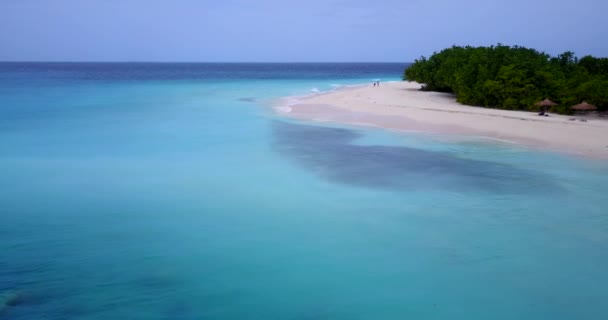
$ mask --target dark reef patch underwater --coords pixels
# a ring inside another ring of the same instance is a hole
[[[559,186],[551,182],[549,178],[533,171],[495,162],[462,158],[445,151],[424,150],[405,146],[361,145],[353,143],[363,135],[354,130],[281,121],[277,121],[273,124],[275,149],[306,169],[313,171],[326,179],[337,182],[365,187],[392,190],[411,190],[443,188],[450,191],[464,191],[516,193],[559,192]]]

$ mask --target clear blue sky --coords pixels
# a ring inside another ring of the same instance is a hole
[[[554,55],[570,49],[580,56],[587,55],[608,56],[608,0],[583,0],[571,1],[549,0],[328,0],[291,1],[284,0],[0,0],[0,60],[71,61],[370,61],[406,62],[452,45],[489,45],[499,43],[532,47]]]

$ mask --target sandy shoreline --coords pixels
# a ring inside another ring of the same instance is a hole
[[[564,116],[555,114],[545,117],[529,112],[490,109],[460,105],[451,94],[419,91],[420,85],[414,82],[383,82],[380,87],[366,86],[345,88],[327,93],[304,97],[296,100],[292,98],[281,103],[274,108],[281,114],[301,119],[369,126],[402,131],[415,131],[488,137],[546,149],[608,159],[608,120],[588,117],[584,123],[579,116]]]

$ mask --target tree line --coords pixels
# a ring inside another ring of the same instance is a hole
[[[403,79],[423,83],[422,89],[428,91],[452,92],[456,95],[457,101],[464,104],[504,109],[537,111],[535,103],[547,97],[558,104],[552,111],[565,114],[571,113],[570,106],[586,101],[598,107],[600,111],[608,110],[608,58],[599,58],[588,56],[577,58],[573,52],[565,52],[554,57],[536,50],[518,46],[499,45],[487,47],[454,46],[435,53],[428,58],[423,56],[404,70]]]

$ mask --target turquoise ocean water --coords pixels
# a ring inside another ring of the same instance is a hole
[[[275,98],[329,90],[341,85],[369,83],[374,79],[398,80],[404,65],[396,64],[92,64],[0,63],[0,319],[522,319],[608,319],[608,165],[601,162],[473,139],[460,143],[434,135],[392,133],[380,130],[286,120],[273,114],[267,106]]]

